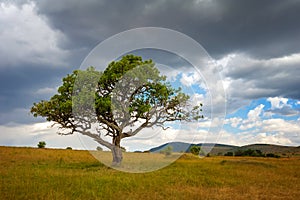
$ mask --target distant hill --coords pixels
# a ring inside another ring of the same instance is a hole
[[[172,146],[173,150],[173,152],[190,152],[190,150],[191,146],[195,145],[197,146],[201,146],[209,149],[212,148],[210,152],[211,155],[223,155],[228,152],[234,152],[238,150],[245,150],[250,149],[255,150],[259,150],[264,153],[288,154],[300,154],[300,147],[283,146],[279,145],[265,144],[253,144],[242,146],[238,146],[222,144],[206,143],[193,144],[181,142],[169,142],[171,143],[166,143],[157,147],[151,148],[149,151],[153,153],[158,153],[169,146]]]
[[[172,146],[173,150],[173,152],[186,152],[189,148],[191,144],[186,143],[182,142],[172,142],[170,143],[166,143],[157,147],[155,147],[149,150],[150,152],[154,153],[158,153],[162,150],[168,147],[168,146]]]
[[[250,144],[252,145],[247,145],[240,147],[241,150],[245,150],[250,149],[263,151],[261,152],[265,153],[273,153],[284,154],[295,153],[299,153],[300,151],[300,147],[283,146],[279,145],[265,144]]]
[[[172,146],[173,150],[173,152],[190,152],[190,147],[195,145],[198,146],[213,147],[213,151],[216,150],[226,151],[229,150],[238,148],[238,146],[228,145],[223,144],[205,143],[193,144],[181,142],[172,142],[170,143],[166,143],[157,147],[155,147],[149,150],[149,151],[154,153],[159,152],[164,149],[168,146]]]

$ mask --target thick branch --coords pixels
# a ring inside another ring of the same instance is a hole
[[[114,145],[102,139],[98,134],[94,134],[89,131],[77,130],[75,131],[78,132],[82,134],[83,135],[88,136],[94,139],[95,141],[111,150],[114,146]]]
[[[167,106],[160,109],[159,110],[157,106],[155,106],[147,113],[145,118],[142,118],[146,120],[146,121],[133,131],[132,132],[132,128],[129,132],[123,133],[123,138],[127,137],[131,137],[135,135],[140,132],[143,128],[150,128],[154,126],[158,126],[165,130],[169,128],[164,126],[165,122],[177,121],[186,120],[188,121],[190,116],[194,114],[193,111],[187,112],[189,111],[183,111],[179,108]],[[136,117],[131,123],[127,123],[131,125],[138,120]],[[170,113],[170,110],[173,110],[173,113]]]
[[[99,122],[105,124],[110,127],[110,128],[115,130],[119,132],[121,132],[121,128],[119,126],[114,123],[116,122],[111,122],[107,120],[102,117],[99,117]]]
[[[128,137],[134,136],[135,135],[139,132],[144,128],[147,127],[152,127],[157,121],[158,123],[158,116],[155,121],[150,124],[154,123],[153,124],[152,126],[149,126],[149,122],[154,115],[158,112],[156,109],[156,107],[154,107],[147,113],[147,117],[145,119],[146,121],[136,129],[134,131],[130,130],[129,132],[123,133],[123,138]]]

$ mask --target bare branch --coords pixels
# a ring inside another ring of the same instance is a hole
[[[110,149],[111,149],[115,146],[114,145],[104,140],[99,136],[101,135],[91,133],[90,131],[80,130],[76,130],[76,132],[81,133],[83,135],[88,136],[92,138],[97,142],[102,145]]]

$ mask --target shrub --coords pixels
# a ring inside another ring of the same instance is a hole
[[[233,154],[236,156],[245,156],[260,157],[264,157],[265,155],[259,150],[248,149],[246,150],[238,150]]]
[[[41,141],[37,144],[38,148],[45,148],[46,144],[46,142],[45,141]]]
[[[201,147],[199,146],[193,145],[192,147],[191,145],[190,152],[195,155],[199,155],[200,151],[201,151]]]
[[[223,155],[225,156],[234,156],[234,153],[232,152],[228,152]]]
[[[99,151],[103,151],[103,148],[99,146],[97,146],[96,150]]]
[[[173,150],[173,147],[171,146],[167,146],[167,147],[160,151],[160,153],[165,154],[167,156],[171,155]]]
[[[72,147],[68,147],[65,149],[69,150],[72,150]]]
[[[272,153],[267,153],[266,156],[267,157],[280,158],[280,156],[276,154]]]
[[[237,156],[243,156],[244,154],[242,150],[238,150],[234,152],[234,155]]]
[[[207,156],[205,157],[210,157],[210,154],[205,152],[201,147],[202,146],[193,145],[192,147],[191,145],[190,151],[192,154],[202,156],[200,157],[204,157]]]

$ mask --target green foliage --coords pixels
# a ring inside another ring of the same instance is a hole
[[[268,153],[264,156],[268,157],[279,158],[282,156],[272,153]]]
[[[228,152],[223,155],[226,156],[242,156],[259,157],[269,157],[280,158],[280,156],[276,154],[272,153],[266,153],[266,154],[261,151],[261,150],[245,149],[247,150],[238,149],[237,151],[233,152]]]
[[[197,121],[204,117],[200,114],[202,111],[201,104],[190,109],[188,102],[190,97],[182,92],[181,88],[174,88],[166,81],[166,77],[160,74],[154,63],[150,60],[143,61],[141,57],[132,55],[126,55],[119,60],[111,62],[103,72],[96,71],[94,67],[90,67],[86,70],[77,70],[63,78],[62,84],[59,88],[57,93],[47,101],[43,100],[38,103],[34,103],[31,109],[31,113],[36,117],[40,116],[61,126],[59,134],[71,134],[77,132],[91,137],[100,144],[112,150],[116,146],[120,148],[121,139],[135,135],[143,129],[155,126],[161,127],[165,129],[165,123],[173,121]],[[112,137],[113,139],[111,144],[101,138],[101,134]],[[93,127],[97,129],[98,133],[92,133]],[[123,160],[121,156],[117,161]],[[132,127],[137,128],[132,131]],[[123,130],[131,130],[126,132]]]
[[[201,146],[194,145],[192,146],[191,146],[189,150],[192,154],[201,156],[205,156],[210,157],[210,154],[207,154],[201,147]]]
[[[189,96],[181,92],[181,88],[175,89],[171,87],[169,83],[165,81],[166,77],[160,75],[152,60],[142,61],[141,57],[130,55],[124,56],[120,61],[110,63],[107,68],[103,73],[96,71],[92,66],[85,71],[77,70],[63,78],[63,83],[58,90],[58,94],[54,95],[49,101],[42,100],[42,101],[33,105],[31,112],[35,117],[40,116],[45,117],[49,121],[53,121],[61,125],[62,128],[76,131],[76,125],[84,119],[90,122],[98,121],[99,125],[105,127],[109,126],[108,130],[112,133],[117,131],[118,127],[124,122],[125,112],[129,112],[129,117],[126,125],[132,125],[133,121],[140,119],[146,119],[148,123],[154,114],[149,111],[154,108],[166,108],[161,111],[161,121],[188,120],[197,120],[203,116],[200,113],[202,104],[196,106],[190,111],[185,110],[184,107],[189,99]],[[126,100],[130,100],[126,105],[128,110],[117,109],[118,105],[112,103],[112,95],[119,95]],[[117,86],[124,83],[129,84],[121,88],[123,91],[118,91]],[[113,108],[120,112],[113,113]],[[74,113],[80,114],[77,116],[73,116]]]
[[[45,141],[41,141],[37,144],[38,148],[45,148],[46,146],[46,142]]]
[[[246,150],[238,150],[233,154],[236,156],[245,156],[260,157],[264,157],[265,155],[259,150],[248,149]]]
[[[72,124],[70,120],[73,118],[72,113],[72,95],[74,83],[78,73],[78,71],[74,71],[72,75],[67,75],[63,80],[63,85],[59,87],[58,92],[59,93],[55,95],[48,101],[43,100],[38,103],[34,103],[32,108],[31,109],[31,113],[33,113],[34,117],[40,116],[45,117],[46,117],[47,121],[52,121],[57,123],[61,125],[61,127],[68,128],[72,128]]]
[[[234,153],[232,152],[228,152],[223,155],[225,156],[234,156]]]
[[[190,147],[190,152],[195,155],[199,155],[200,151],[201,151],[201,147],[196,145],[194,145]]]
[[[166,156],[170,156],[171,155],[173,151],[173,147],[169,145],[168,146],[164,148],[164,149],[160,151],[161,154],[165,154]]]
[[[103,148],[99,146],[97,146],[96,150],[99,151],[103,151]]]
[[[72,150],[72,147],[68,147],[65,149],[69,150]]]

